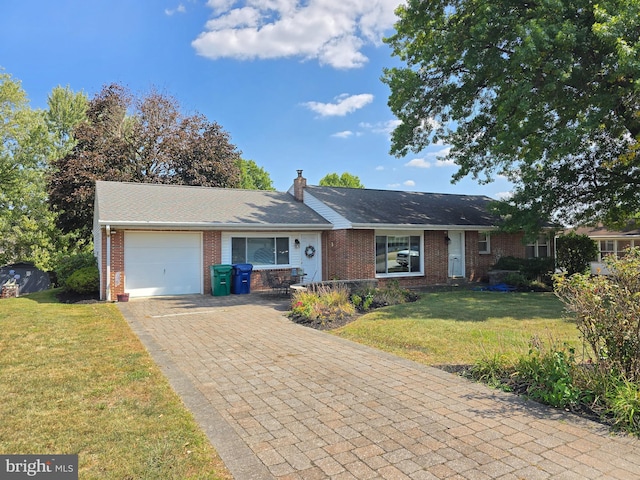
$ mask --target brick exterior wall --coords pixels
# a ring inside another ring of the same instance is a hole
[[[490,252],[486,254],[478,254],[478,232],[470,231],[466,233],[465,241],[466,243],[466,269],[467,278],[471,281],[480,281],[484,282],[488,281],[488,272],[491,266],[495,264],[499,258],[509,256],[520,258],[525,258],[525,245],[523,242],[524,235],[521,233],[512,234],[499,232],[492,232],[490,235]]]
[[[329,280],[366,279],[375,278],[375,230],[331,230],[322,233],[322,274],[324,279]],[[487,281],[489,268],[502,256],[525,257],[525,247],[522,234],[492,233],[490,237],[490,254],[478,254],[478,232],[468,230],[465,234],[465,270],[467,281]],[[404,287],[418,287],[448,283],[448,246],[444,239],[447,235],[447,231],[424,231],[423,251],[424,275],[413,277],[398,277],[379,279],[379,285],[385,285],[394,280]],[[210,271],[210,265],[221,264],[221,231],[204,231],[202,235],[203,281],[203,294],[211,294],[212,281]],[[125,276],[124,265],[124,232],[118,229],[111,237],[111,299],[115,300],[118,293],[124,293]],[[107,260],[106,231],[102,228],[102,298],[106,298],[106,264]],[[254,271],[251,277],[251,291],[267,290],[260,271]],[[290,268],[274,270],[284,275],[290,274]]]
[[[342,280],[375,278],[375,230],[334,230],[323,233],[323,255],[324,261],[323,278],[329,280],[335,279]],[[490,253],[481,255],[478,251],[478,231],[466,231],[465,236],[465,270],[466,280],[474,282],[487,281],[489,268],[502,256],[525,257],[525,247],[522,234],[492,233],[490,237]],[[448,232],[444,230],[423,232],[424,238],[423,245],[424,275],[413,277],[396,277],[379,279],[379,284],[384,285],[394,281],[405,287],[417,287],[441,284],[446,284],[448,280],[448,244],[445,240]]]
[[[210,266],[222,263],[221,262],[221,232],[217,231],[204,231],[202,237],[203,257],[203,294],[211,294],[212,290],[212,282]]]
[[[121,230],[117,230],[115,234],[112,231],[111,238],[111,299],[115,300],[118,294],[125,293],[124,251],[124,232]]]
[[[324,233],[322,238],[324,263],[323,278],[328,280],[335,279],[362,279],[375,277],[375,236],[373,230],[333,230]]]

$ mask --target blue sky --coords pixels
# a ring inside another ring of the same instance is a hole
[[[387,106],[389,88],[380,81],[383,68],[399,65],[381,39],[393,32],[395,0],[26,0],[2,3],[0,10],[0,68],[21,82],[34,108],[44,108],[51,89],[59,85],[94,96],[105,84],[119,82],[141,96],[153,88],[175,97],[187,114],[199,112],[222,125],[245,159],[252,159],[269,173],[277,190],[287,190],[300,168],[310,184],[316,184],[325,174],[348,172],[358,176],[367,188],[486,195],[498,199],[511,188],[504,178],[487,185],[479,185],[470,178],[453,185],[449,181],[457,167],[438,161],[438,154],[447,150],[445,145],[434,145],[417,155],[397,158],[389,154],[389,133],[396,120]]]

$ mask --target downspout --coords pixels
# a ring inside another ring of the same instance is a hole
[[[106,240],[107,238],[106,247],[106,301],[111,301],[111,283],[110,276],[111,254],[111,232],[110,225],[106,225]]]

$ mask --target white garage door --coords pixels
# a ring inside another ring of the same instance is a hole
[[[201,233],[169,233],[125,232],[125,250],[124,255],[125,277],[125,289],[132,297],[165,295],[202,294],[202,256]]]

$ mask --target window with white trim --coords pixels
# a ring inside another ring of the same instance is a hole
[[[278,265],[286,266],[290,264],[289,247],[289,237],[231,237],[231,261],[233,264],[240,263],[250,263],[257,266]]]
[[[540,235],[535,242],[531,242],[526,245],[525,250],[526,258],[543,258],[549,256],[549,238],[545,235]]]
[[[478,234],[478,252],[481,254],[490,254],[490,232],[484,232],[480,231]]]
[[[636,246],[640,246],[640,240],[624,239],[608,239],[604,240],[599,240],[599,260],[603,259],[609,255],[617,255],[619,258],[625,255],[627,249]]]
[[[376,235],[376,275],[405,275],[408,273],[420,273],[422,270],[422,238],[418,235],[412,235],[395,234],[391,235]]]

